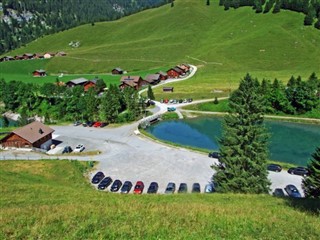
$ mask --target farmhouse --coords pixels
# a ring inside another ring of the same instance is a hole
[[[24,56],[22,55],[17,55],[13,58],[16,60],[23,60],[24,58]]]
[[[123,76],[120,80],[120,86],[119,84],[120,89],[123,89],[127,87],[131,87],[137,90],[141,88],[143,86],[149,84],[139,76]]]
[[[74,79],[67,82],[66,81],[66,86],[68,87],[83,86],[89,81],[88,79],[84,78],[77,78],[79,79]]]
[[[177,67],[176,67],[169,69],[167,72],[167,74],[169,78],[178,78],[179,76],[184,74],[184,71],[181,69]]]
[[[20,128],[13,131],[1,140],[0,142],[3,148],[9,147],[20,148],[39,148],[43,149],[48,150],[52,144],[52,134],[54,130],[38,121],[35,121],[25,126]]]
[[[84,91],[88,91],[90,89],[88,88],[95,87],[96,86],[97,80],[98,79],[95,79],[88,81],[83,85],[84,87]]]
[[[41,69],[40,70],[36,70],[33,72],[33,76],[36,77],[42,77],[46,76],[46,71]]]
[[[164,72],[160,71],[156,73],[160,75],[160,80],[162,81],[168,79],[168,74]]]
[[[44,57],[44,55],[39,53],[35,53],[33,56],[34,59],[43,59]]]
[[[118,67],[119,68],[114,68],[111,72],[113,73],[111,74],[118,75],[124,74],[123,73],[124,71],[120,68]]]
[[[160,81],[160,74],[149,74],[148,76],[147,74],[145,81],[147,81],[149,84],[154,85],[158,84]]]
[[[33,55],[35,55],[30,53],[25,53],[24,55],[23,53],[23,58],[24,60],[33,59]]]
[[[15,58],[11,56],[6,56],[2,58],[1,57],[0,61],[10,61],[15,60]]]

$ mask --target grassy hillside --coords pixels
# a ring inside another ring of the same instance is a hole
[[[317,201],[281,199],[263,195],[201,194],[173,195],[144,195],[140,196],[115,194],[97,191],[90,187],[87,180],[81,175],[87,164],[71,161],[0,161],[0,182],[1,186],[0,203],[1,210],[0,215],[0,239],[145,239],[288,239],[320,239],[319,204],[317,213],[315,212]]]
[[[119,66],[129,71],[134,71],[164,68],[183,62],[187,62],[198,66],[199,70],[197,75],[186,83],[175,83],[176,94],[189,95],[196,91],[201,92],[196,98],[212,97],[212,89],[217,88],[227,89],[231,87],[236,88],[240,78],[248,72],[259,78],[277,78],[287,81],[291,75],[301,75],[304,79],[314,71],[319,73],[320,67],[320,31],[311,26],[307,27],[300,25],[305,15],[288,11],[282,11],[278,14],[256,14],[248,7],[244,7],[234,10],[224,11],[222,7],[218,7],[218,1],[213,1],[209,7],[203,1],[185,0],[176,0],[173,9],[169,5],[149,10],[112,22],[97,23],[93,26],[85,25],[66,31],[39,39],[16,51],[9,53],[9,55],[21,54],[27,52],[67,51],[68,56],[61,58],[53,58],[45,64],[44,68],[53,74],[62,72],[79,74],[90,73],[101,74],[109,71],[113,68]],[[80,41],[81,45],[78,49],[72,49],[67,44],[72,41]],[[7,68],[2,68],[4,78],[8,78]],[[155,92],[160,95],[160,89]]]

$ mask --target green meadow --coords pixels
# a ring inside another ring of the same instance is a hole
[[[115,79],[102,75],[110,72],[114,67],[121,67],[133,75],[143,71],[150,73],[157,69],[165,70],[177,64],[185,62],[196,65],[198,69],[197,74],[191,79],[184,82],[172,84],[175,88],[174,97],[191,97],[198,99],[214,97],[216,89],[223,90],[226,96],[230,88],[235,89],[238,85],[239,80],[248,72],[254,77],[272,79],[277,78],[285,82],[292,76],[301,75],[304,80],[313,72],[320,74],[320,31],[311,26],[303,26],[303,14],[283,10],[278,14],[255,14],[250,7],[244,7],[234,10],[224,11],[223,7],[218,7],[218,1],[212,1],[209,7],[203,1],[185,0],[176,0],[173,8],[168,5],[148,10],[111,22],[105,22],[97,23],[93,26],[89,24],[38,39],[24,47],[11,52],[5,55],[16,55],[31,52],[65,51],[68,55],[64,57],[55,57],[48,61],[39,62],[33,68],[18,75],[23,67],[17,61],[11,66],[1,64],[1,77],[7,80],[20,77],[21,80],[32,81],[30,78],[26,79],[21,75],[30,75],[30,71],[41,68],[47,70],[54,80],[59,73],[83,75],[90,74],[103,76],[107,82]],[[155,90],[156,98],[170,97],[159,88]],[[80,48],[71,48],[68,44],[72,41],[80,41]],[[22,64],[28,64],[24,60]]]
[[[88,177],[89,164],[84,162],[61,160],[46,161],[0,161],[0,182],[1,186],[0,203],[0,239],[149,239],[320,239],[319,201],[303,199],[276,198],[268,195],[216,194],[208,195],[204,194],[160,195],[123,195],[98,191],[90,186]]]

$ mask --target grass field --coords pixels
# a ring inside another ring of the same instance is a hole
[[[238,85],[239,80],[248,72],[255,77],[272,79],[277,78],[286,82],[293,75],[300,75],[305,79],[314,71],[320,75],[320,31],[311,26],[307,27],[303,26],[303,14],[283,10],[278,14],[255,14],[250,7],[244,7],[234,10],[224,11],[222,7],[218,7],[218,0],[212,1],[209,7],[203,1],[185,0],[177,0],[173,8],[168,5],[138,13],[113,22],[105,22],[85,25],[63,32],[41,38],[29,44],[5,55],[13,55],[31,52],[64,51],[68,53],[68,57],[57,57],[38,65],[36,69],[41,67],[53,75],[57,75],[62,72],[66,74],[88,74],[99,75],[110,72],[114,68],[119,66],[132,74],[138,71],[153,71],[153,69],[166,69],[182,62],[187,62],[198,66],[198,73],[191,79],[184,82],[174,84],[176,97],[192,97],[196,99],[215,97],[214,90],[221,89],[227,92],[230,88],[235,89]],[[10,66],[0,64],[3,79],[11,79],[10,74],[18,74],[23,67],[13,66],[14,72],[10,71]],[[80,41],[81,46],[76,49],[69,48],[69,41]],[[160,88],[155,90],[156,98],[165,97]],[[22,74],[29,74],[33,68]]]
[[[201,194],[173,195],[148,195],[136,196],[131,194],[123,195],[95,191],[89,184],[82,174],[88,165],[78,161],[0,161],[0,182],[1,186],[0,205],[1,209],[0,216],[0,239],[147,239],[320,239],[319,206],[316,201],[302,199],[296,200],[275,198],[267,195],[216,194],[210,195]]]

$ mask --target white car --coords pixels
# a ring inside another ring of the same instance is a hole
[[[78,144],[74,150],[73,152],[82,152],[85,148],[83,144]]]

